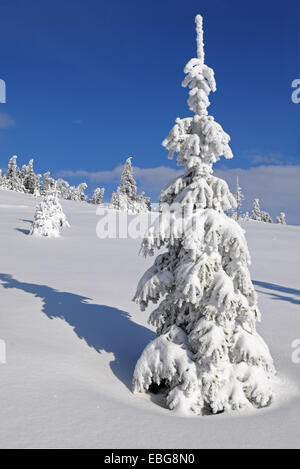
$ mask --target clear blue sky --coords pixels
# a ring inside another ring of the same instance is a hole
[[[181,87],[184,65],[196,52],[194,18],[197,13],[203,14],[205,27],[206,63],[215,70],[218,90],[211,97],[210,112],[231,136],[235,160],[221,163],[233,168],[242,168],[265,163],[300,164],[299,114],[300,106],[291,103],[291,81],[300,77],[300,1],[277,2],[266,0],[246,2],[231,0],[181,1],[173,0],[134,1],[68,0],[0,0],[0,32],[1,48],[0,77],[7,83],[7,104],[0,104],[0,113],[10,116],[14,123],[0,130],[0,167],[6,167],[8,156],[19,154],[20,165],[35,157],[37,171],[84,170],[93,172],[113,169],[132,154],[134,166],[149,168],[163,165],[175,167],[175,163],[167,161],[167,153],[161,146],[161,142],[168,133],[176,117],[190,115],[186,102],[188,92]]]

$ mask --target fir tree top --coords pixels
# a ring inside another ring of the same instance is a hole
[[[214,71],[204,63],[204,51],[203,36],[202,17],[197,14],[196,21],[197,43],[197,58],[192,58],[187,64],[184,69],[186,76],[182,84],[183,87],[189,87],[190,91],[188,101],[189,109],[194,112],[194,117],[181,119],[177,118],[176,123],[169,135],[162,143],[169,151],[169,158],[172,159],[175,153],[178,153],[177,162],[179,166],[186,165],[189,167],[196,165],[201,166],[203,171],[210,172],[212,164],[219,160],[222,155],[228,159],[234,157],[229,146],[230,137],[214,119],[213,117],[208,115],[207,109],[210,105],[209,94],[216,91],[216,84],[214,76]]]

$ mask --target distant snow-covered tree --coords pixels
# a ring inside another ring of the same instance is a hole
[[[261,221],[267,223],[273,223],[273,220],[269,213],[264,211],[261,211]]]
[[[53,191],[55,184],[55,180],[50,176],[50,172],[48,171],[43,175],[43,179],[41,183],[40,193],[44,196],[48,194],[49,192]]]
[[[121,182],[116,192],[112,193],[112,204],[115,209],[123,211],[134,211],[134,205],[136,201],[137,188],[135,180],[132,173],[132,167],[131,158],[128,158],[125,163],[121,178]]]
[[[119,196],[118,191],[112,193],[111,202],[112,207],[116,209],[119,209]]]
[[[70,198],[70,186],[68,182],[61,178],[56,181],[56,188],[58,195],[59,198],[66,199]]]
[[[259,200],[260,199],[256,198],[253,203],[253,207],[250,219],[257,221],[261,221],[261,211],[260,207]]]
[[[286,216],[284,212],[281,212],[279,216],[276,217],[276,223],[286,225]]]
[[[137,203],[139,208],[139,212],[144,212],[151,211],[151,201],[150,197],[146,196],[144,191],[141,194],[137,195]]]
[[[127,159],[122,173],[120,187],[119,185],[120,192],[127,195],[129,199],[133,200],[134,202],[137,192],[137,187],[136,182],[133,176],[133,172],[132,168],[131,157],[127,158]]]
[[[137,186],[133,174],[131,159],[131,157],[126,160],[126,162],[122,174],[121,178],[121,182],[116,192],[113,192],[111,202],[113,207],[118,210],[126,212],[135,213],[145,212],[149,211],[150,203],[150,199],[146,197],[144,193],[137,195]]]
[[[30,233],[32,235],[52,237],[59,237],[61,232],[62,228],[70,226],[62,209],[60,202],[59,203],[57,192],[53,191],[48,193],[38,205],[36,209],[34,220],[31,226]]]
[[[87,184],[85,183],[81,183],[76,187],[72,186],[70,192],[69,199],[75,201],[85,201],[87,200],[87,196],[85,193],[86,187],[87,189]]]
[[[0,189],[5,189],[5,180],[3,176],[2,175],[2,169],[0,169]]]
[[[152,302],[158,305],[150,316],[149,322],[156,327],[158,337],[146,347],[135,368],[133,386],[134,392],[144,392],[160,387],[164,390],[168,407],[184,411],[192,411],[197,414],[216,413],[249,406],[260,407],[268,405],[272,398],[272,379],[274,372],[273,362],[266,344],[256,331],[256,323],[260,318],[256,295],[249,273],[250,258],[243,230],[236,221],[226,216],[224,212],[237,205],[225,181],[214,176],[212,166],[222,156],[229,159],[233,156],[229,145],[230,137],[207,111],[210,92],[216,90],[214,71],[204,64],[202,18],[198,15],[196,19],[198,57],[189,61],[185,69],[186,77],[182,85],[190,88],[188,103],[194,117],[179,119],[163,143],[170,153],[171,159],[176,152],[178,165],[185,166],[184,174],[171,182],[161,194],[160,201],[161,212],[143,240],[141,251],[143,255],[153,255],[156,248],[161,250],[154,263],[141,279],[134,298],[143,310]]]
[[[34,160],[32,158],[27,165],[22,166],[22,178],[24,187],[26,192],[32,194],[36,193],[37,190],[39,190],[39,180],[36,175],[34,171],[33,164]]]
[[[42,176],[41,174],[35,174],[35,187],[33,195],[36,197],[40,196],[41,195],[40,193],[41,185],[40,181]]]
[[[17,157],[16,155],[12,157],[11,157],[8,164],[8,169],[5,175],[5,184],[7,188],[7,189],[19,192],[24,192],[25,190],[22,180],[21,172],[18,167],[17,164]]]
[[[241,216],[241,210],[244,198],[244,197],[241,186],[240,186],[239,182],[239,178],[237,175],[236,184],[236,196],[235,194],[236,202],[236,220],[239,220]]]
[[[253,203],[253,207],[251,215],[251,217],[250,217],[252,220],[259,221],[267,223],[273,223],[273,220],[269,213],[265,211],[262,211],[260,207],[259,198],[255,199]]]
[[[91,199],[90,198],[88,202],[92,204],[99,205],[101,204],[104,194],[104,188],[96,188],[94,191],[92,198]]]
[[[86,188],[87,190],[87,185],[85,182],[78,185],[77,189],[79,196],[79,200],[82,201],[86,201],[87,199],[87,195],[85,193]]]

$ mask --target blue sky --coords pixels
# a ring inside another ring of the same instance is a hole
[[[191,115],[186,103],[187,91],[181,87],[184,65],[196,52],[194,17],[198,12],[204,16],[206,63],[215,70],[218,91],[211,97],[210,112],[231,136],[235,159],[219,163],[219,170],[245,169],[262,166],[300,166],[299,105],[291,102],[291,82],[300,76],[300,6],[298,1],[275,2],[267,0],[247,2],[218,0],[185,2],[174,0],[154,1],[49,0],[0,0],[1,78],[7,82],[7,104],[0,104],[0,167],[5,168],[9,155],[18,154],[20,166],[33,156],[37,171],[68,174],[71,183],[86,179],[91,188],[103,182],[109,196],[117,181],[115,169],[131,154],[135,166],[144,169],[166,166],[175,171],[175,162],[168,161],[166,152],[161,146],[161,142],[168,133],[176,117]],[[141,176],[139,184],[155,197],[159,191],[156,175],[152,181]],[[77,171],[85,171],[85,177],[70,177]],[[107,172],[104,178],[92,174]]]

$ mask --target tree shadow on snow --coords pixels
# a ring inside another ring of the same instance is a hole
[[[300,305],[300,298],[293,298],[296,296],[300,297],[300,290],[295,289],[282,286],[266,282],[256,281],[252,281],[255,286],[261,287],[268,290],[273,290],[269,292],[260,291],[262,290],[256,290],[260,293],[266,293],[272,297],[273,299],[278,300],[288,301],[294,304]],[[280,294],[284,293],[288,295],[286,295]],[[279,292],[279,293],[275,293],[275,292]],[[286,296],[289,295],[291,296]]]
[[[30,234],[30,230],[29,229],[15,228],[15,230],[20,232],[24,234],[24,235],[28,235]],[[32,220],[24,219],[20,219],[20,221],[27,223],[32,224]]]
[[[24,234],[25,235],[29,235],[30,231],[30,230],[27,229],[15,228],[15,230],[20,232]]]
[[[43,301],[42,311],[51,319],[56,318],[60,318],[64,320],[73,327],[76,334],[80,339],[84,339],[87,344],[98,352],[104,351],[114,353],[114,359],[110,364],[111,369],[117,378],[130,388],[135,365],[146,344],[154,338],[154,333],[148,329],[132,321],[128,313],[106,305],[90,304],[88,298],[71,293],[58,291],[48,286],[21,282],[15,279],[10,275],[1,273],[0,280],[4,288],[15,288],[31,294]]]

